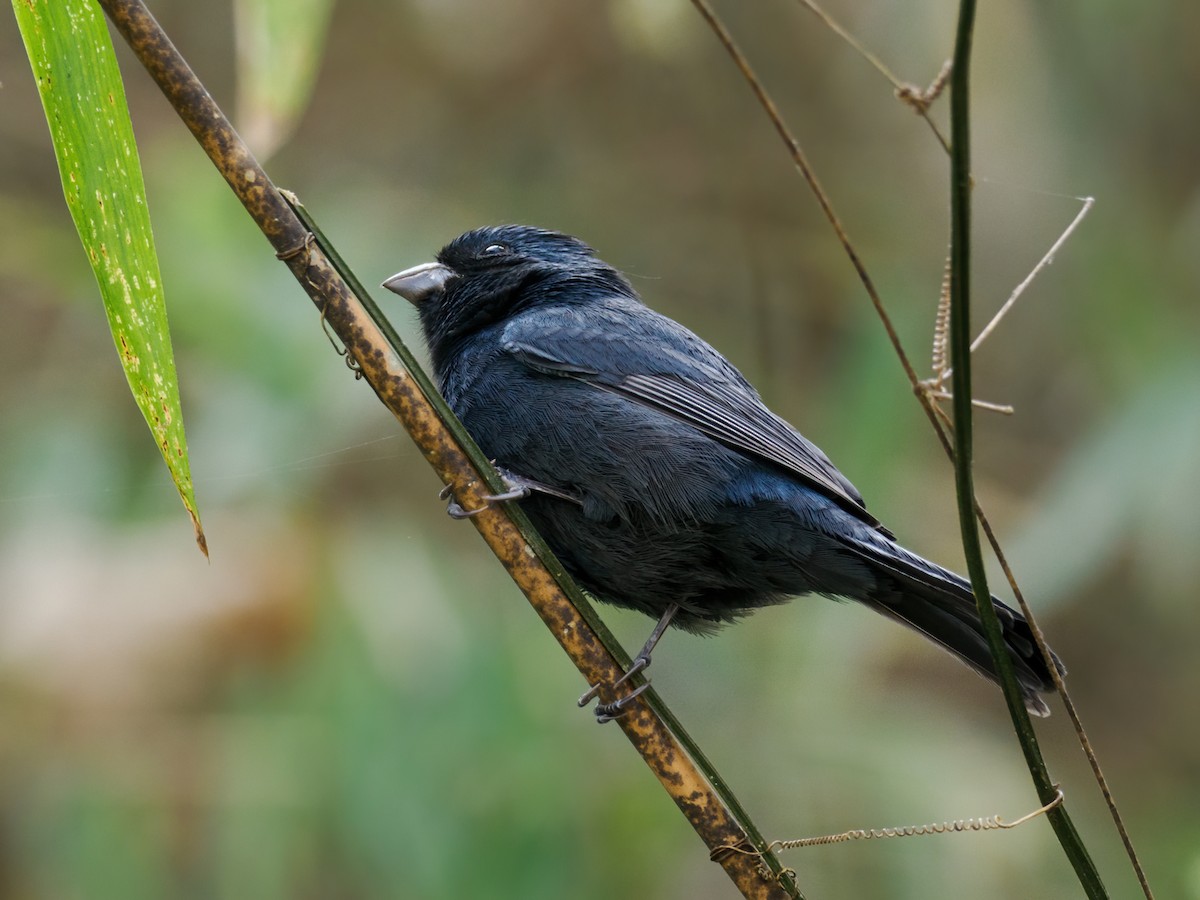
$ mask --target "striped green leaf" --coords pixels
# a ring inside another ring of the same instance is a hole
[[[68,206],[98,283],[122,367],[194,525],[197,544],[207,554],[194,496],[164,298],[139,159],[119,71],[105,22],[94,0],[13,0],[13,5],[47,117]]]

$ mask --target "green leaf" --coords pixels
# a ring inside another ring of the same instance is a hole
[[[171,348],[163,293],[138,154],[119,71],[107,27],[94,0],[13,0],[14,10],[44,105],[68,206],[98,282],[109,323],[127,379],[192,520],[198,545],[207,556],[207,548],[196,506],[187,453],[176,372]]]
[[[260,159],[268,158],[288,139],[308,103],[321,57],[334,0],[234,0],[234,17],[237,51],[237,108],[238,130]]]

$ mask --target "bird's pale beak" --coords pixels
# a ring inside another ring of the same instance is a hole
[[[449,281],[458,275],[454,270],[438,262],[428,262],[402,271],[390,277],[382,283],[383,287],[401,296],[414,305],[419,305],[434,295],[441,292]]]

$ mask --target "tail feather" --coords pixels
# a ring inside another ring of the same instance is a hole
[[[982,675],[996,682],[997,676],[994,661],[977,611],[973,591],[966,580],[888,541],[852,541],[845,541],[845,548],[876,575],[877,589],[868,596],[854,597],[880,613],[917,631],[948,651]],[[1053,680],[1023,615],[993,597],[1006,645],[1029,713],[1048,717],[1050,709],[1038,694],[1054,690]],[[1050,653],[1060,674],[1066,671],[1056,655]]]

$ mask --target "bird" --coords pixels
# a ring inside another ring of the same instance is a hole
[[[476,228],[453,239],[429,262],[398,272],[382,285],[415,305],[439,391],[511,488],[488,500],[518,502],[570,575],[595,599],[656,618],[656,628],[617,686],[649,665],[653,649],[669,626],[707,635],[762,608],[808,594],[857,602],[915,631],[994,682],[998,676],[967,580],[901,546],[825,453],[767,407],[755,388],[719,351],[681,324],[647,307],[624,273],[600,260],[590,245],[566,233],[519,224]],[[1050,713],[1042,694],[1054,690],[1052,675],[1023,615],[993,597],[1004,640],[1027,710],[1040,717]],[[600,722],[622,715],[646,682],[621,699],[596,708]],[[582,706],[598,694],[597,684],[579,701]],[[467,511],[451,500],[451,514],[472,515]],[[1061,675],[1066,669],[1051,651],[1050,658]]]

